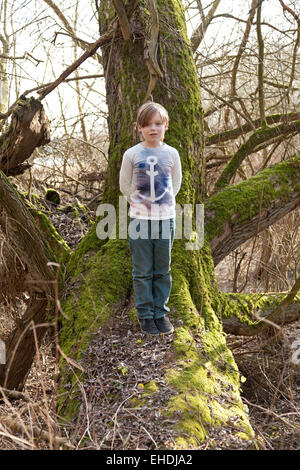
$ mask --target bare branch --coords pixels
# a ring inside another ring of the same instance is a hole
[[[257,9],[257,25],[256,25],[258,44],[258,82],[259,104],[260,115],[261,121],[261,125],[265,119],[265,111],[264,88],[264,44],[261,29],[261,3]]]
[[[110,31],[101,36],[99,39],[89,46],[87,50],[70,66],[48,87],[42,91],[39,95],[41,100],[43,99],[61,83],[75,70],[88,58],[96,52],[98,48],[109,42],[112,38],[115,30],[110,30]]]
[[[230,98],[237,95],[236,86],[236,82],[239,65],[240,61],[245,49],[249,36],[255,13],[258,0],[252,0],[251,7],[247,21],[246,26],[242,40],[237,54],[233,66],[231,84]],[[225,123],[228,119],[229,115],[229,109],[227,108],[225,116]]]
[[[83,50],[87,50],[89,46],[86,42],[77,37],[72,27],[63,13],[58,7],[52,0],[43,0],[55,13],[60,20],[64,26],[66,30],[72,38],[74,40],[75,44],[79,45]],[[95,57],[97,61],[101,64],[102,62],[102,58],[99,54],[95,54]]]
[[[200,83],[200,87],[207,91],[210,94],[215,97],[219,100],[225,105],[232,109],[238,114],[253,128],[255,128],[254,127],[251,120],[249,120],[248,116],[244,114],[240,111],[234,106],[233,107],[232,102],[237,101],[239,101],[239,98],[237,96],[233,97],[228,100],[226,100],[218,95],[207,87],[202,83]]]
[[[206,17],[202,18],[202,22],[196,29],[192,35],[191,40],[191,45],[193,52],[195,52],[199,46],[203,39],[205,33],[212,20],[213,20],[214,14],[218,7],[220,3],[220,0],[214,0],[211,8]]]
[[[284,0],[279,0],[279,1],[282,6],[284,11],[288,11],[294,18],[298,23],[300,23],[300,19],[298,15],[289,7],[282,1]]]
[[[25,52],[23,56],[10,56],[2,54],[0,54],[0,58],[2,58],[8,60],[12,60],[12,61],[16,60],[20,60],[31,59],[37,63],[37,65],[40,63],[44,62],[43,60],[39,59],[36,58],[29,53],[27,52]]]

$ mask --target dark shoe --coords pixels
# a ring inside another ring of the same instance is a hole
[[[160,332],[159,331],[153,319],[141,319],[139,320],[141,328],[142,331],[151,335],[159,335]]]
[[[155,319],[155,323],[159,331],[164,334],[169,334],[173,332],[174,330],[174,328],[167,316],[162,317],[157,319]]]

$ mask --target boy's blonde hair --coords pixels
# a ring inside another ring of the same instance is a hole
[[[146,102],[138,109],[137,116],[137,126],[144,127],[148,124],[152,116],[157,112],[159,113],[163,123],[168,123],[169,121],[169,116],[167,111],[163,106],[158,103],[152,102]]]

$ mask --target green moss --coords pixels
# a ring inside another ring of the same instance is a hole
[[[104,242],[97,237],[96,230],[96,223],[94,223],[91,228],[82,240],[78,244],[75,251],[71,253],[70,259],[68,263],[67,270],[67,276],[71,278],[85,272],[85,262],[86,256],[90,256],[94,254],[102,248]]]
[[[71,251],[69,247],[62,237],[59,234],[48,218],[47,215],[42,212],[32,208],[30,210],[36,222],[39,229],[43,236],[45,241],[49,244],[49,246],[55,255],[56,261],[66,262]]]
[[[132,322],[134,325],[134,323],[136,324],[140,323],[138,322],[138,318],[136,313],[136,309],[135,307],[131,309],[127,314],[129,318]]]
[[[242,323],[250,326],[254,329],[259,329],[265,321],[263,320],[258,320],[257,316],[258,312],[262,317],[264,313],[269,312],[276,309],[287,293],[282,292],[277,294],[267,293],[252,293],[248,294],[240,293],[220,293],[221,302],[220,309],[223,319],[235,317]]]
[[[174,246],[172,269],[173,277],[173,286],[170,300],[174,318],[181,321],[183,325],[176,328],[174,340],[175,364],[166,371],[166,378],[172,389],[176,390],[176,396],[171,398],[165,413],[177,421],[176,428],[179,436],[176,442],[180,448],[197,448],[209,433],[211,428],[231,426],[232,421],[238,422],[236,432],[243,432],[248,439],[254,436],[239,394],[240,388],[240,378],[238,370],[231,352],[227,347],[218,312],[215,307],[220,305],[222,300],[216,286],[213,266],[207,241],[201,251],[185,252],[183,241],[177,241]]]
[[[154,380],[152,380],[144,386],[144,392],[142,396],[147,396],[157,392],[158,390],[159,392],[159,387],[156,381]]]
[[[81,337],[85,330],[86,332],[98,315],[103,321],[110,310],[111,306],[118,303],[119,299],[126,295],[128,287],[131,283],[131,275],[130,264],[127,262],[128,258],[128,247],[127,242],[116,240],[110,240],[97,252],[84,261],[84,269],[74,271],[70,283],[75,286],[67,301],[63,303],[64,311],[69,320],[64,323],[66,329],[66,333],[63,337],[65,347],[67,352],[71,349],[73,345],[79,346],[78,342]],[[73,332],[72,338],[68,337],[68,324]],[[74,263],[71,258],[70,263]]]
[[[108,320],[119,305],[119,301],[127,296],[128,289],[131,284],[131,268],[128,262],[128,245],[126,241],[111,239],[94,254],[89,253],[89,258],[84,260],[78,269],[73,269],[73,259],[69,260],[72,267],[72,276],[69,280],[68,286],[72,289],[66,300],[61,303],[64,314],[61,319],[60,341],[65,355],[77,361],[81,359],[95,331]],[[71,416],[75,406],[79,406],[74,397],[71,401],[62,394],[62,399],[59,404],[60,408],[60,415],[66,418]],[[72,372],[68,368],[68,362],[62,359],[60,368],[61,368],[63,380],[60,385],[60,394],[64,391],[74,379]],[[80,391],[77,384],[74,393],[80,395]],[[67,269],[70,276],[69,263]]]
[[[251,220],[254,216],[258,216],[261,211],[273,204],[273,210],[284,201],[289,200],[292,193],[297,190],[297,186],[300,174],[300,157],[294,157],[262,171],[246,181],[244,181],[223,189],[218,193],[210,197],[205,203],[205,230],[210,242],[217,235],[221,235],[225,229],[225,225],[230,224],[233,228],[236,223],[240,224]]]
[[[21,96],[17,102],[17,106],[24,107],[28,107],[30,106],[32,102],[36,101],[37,100],[33,97],[30,97],[28,98],[22,95]]]
[[[60,196],[58,192],[54,189],[50,188],[46,191],[45,198],[46,200],[53,203],[53,204],[58,205],[60,204]]]

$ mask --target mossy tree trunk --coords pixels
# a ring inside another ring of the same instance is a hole
[[[132,35],[130,40],[126,40],[116,34],[115,39],[103,49],[103,63],[106,76],[109,132],[110,136],[109,163],[103,202],[114,204],[118,209],[119,185],[119,171],[123,152],[137,142],[134,123],[137,109],[143,102],[149,90],[149,83],[156,83],[152,93],[153,100],[161,103],[168,109],[170,116],[170,126],[165,141],[178,149],[181,157],[183,173],[182,186],[176,202],[182,205],[202,203],[204,169],[202,111],[198,79],[186,33],[184,11],[181,2],[174,0],[153,2],[139,2],[130,22]],[[231,352],[227,347],[225,335],[222,330],[221,317],[222,298],[217,289],[211,252],[207,240],[201,250],[185,250],[186,240],[175,240],[172,257],[173,286],[170,303],[173,319],[183,322],[175,331],[174,352],[181,365],[181,371],[171,368],[165,376],[176,393],[168,404],[168,411],[171,415],[180,411],[181,419],[175,418],[178,434],[178,447],[196,447],[206,436],[209,428],[226,429],[246,440],[253,439],[253,432],[240,397],[240,380],[239,373]],[[97,239],[95,226],[80,244],[71,257],[68,267],[70,293],[63,304],[64,316],[60,339],[65,354],[76,360],[80,359],[96,327],[114,313],[132,293],[130,254],[127,240],[111,239],[107,242]],[[79,405],[78,394],[71,364],[64,363],[60,391],[68,396],[60,401],[60,414],[66,418],[74,417]],[[105,33],[111,21],[116,15],[113,1],[102,1],[99,14],[101,34]],[[156,57],[151,58],[159,77],[150,74],[144,57],[150,58],[153,45],[154,12],[159,16],[159,38]]]
[[[172,265],[173,286],[170,302],[172,319],[176,325],[173,344],[175,361],[169,364],[165,377],[174,392],[165,411],[178,432],[177,447],[196,447],[211,432],[217,441],[219,430],[233,434],[247,441],[252,440],[254,435],[240,397],[240,376],[231,352],[227,346],[223,326],[230,332],[247,335],[261,331],[263,322],[254,320],[253,312],[261,311],[265,315],[276,313],[283,323],[283,308],[291,322],[299,313],[299,302],[287,307],[283,296],[224,294],[217,290],[213,264],[251,236],[264,210],[264,228],[294,208],[299,202],[299,156],[240,184],[222,189],[206,201],[206,238],[202,250],[185,250],[186,240],[175,240]],[[183,7],[179,0],[155,0],[140,1],[132,0],[123,3],[131,22],[122,21],[123,38],[120,29],[114,29],[111,42],[103,48],[103,62],[106,78],[110,141],[108,169],[103,203],[112,203],[118,210],[119,184],[119,171],[123,152],[137,141],[134,123],[137,109],[149,94],[168,109],[170,116],[170,126],[165,141],[179,150],[182,162],[183,180],[177,203],[195,205],[202,202],[204,173],[202,111],[198,79],[186,33]],[[16,382],[13,372],[8,385],[12,388],[22,388],[34,354],[33,340],[24,335],[33,317],[38,323],[46,321],[46,307],[53,298],[53,272],[48,272],[47,259],[61,264],[61,274],[65,276],[66,283],[60,295],[62,302],[60,340],[62,351],[59,411],[64,418],[74,418],[81,403],[78,379],[84,380],[84,371],[80,365],[80,360],[91,341],[94,332],[125,305],[132,296],[130,253],[127,239],[100,240],[97,236],[96,223],[71,255],[43,215],[33,211],[36,224],[32,224],[31,218],[2,173],[0,173],[0,204],[10,219],[10,238],[16,242],[16,249],[36,281],[21,333],[16,330],[10,339],[10,348],[17,360],[12,363],[13,371],[22,371]],[[108,32],[116,16],[113,1],[103,0],[99,12],[100,33]],[[19,342],[20,335],[25,338],[26,368],[22,362],[22,349],[15,355],[15,344]],[[0,383],[7,382],[7,374],[3,367],[0,371]],[[0,143],[7,145],[16,133],[4,136]],[[1,157],[9,172],[10,153]],[[15,165],[22,164],[20,151],[17,156],[13,153]],[[41,298],[38,287],[42,281],[46,287]],[[34,241],[26,239],[28,232],[35,235]],[[16,227],[24,225],[24,233]],[[34,145],[41,144],[38,138]]]
[[[48,326],[48,321],[53,322],[52,312],[55,299],[55,285],[60,286],[60,276],[55,274],[55,269],[51,264],[66,261],[68,250],[63,241],[59,236],[44,214],[31,207],[10,183],[4,174],[0,169],[0,227],[5,235],[13,252],[20,262],[18,266],[18,271],[14,273],[16,267],[12,266],[11,276],[6,276],[0,284],[0,299],[12,295],[12,291],[16,295],[26,292],[28,296],[25,311],[21,318],[15,321],[15,325],[5,342],[6,346],[6,363],[0,365],[0,385],[12,389],[21,390],[24,386],[27,375],[31,367],[37,348],[40,344]]]

